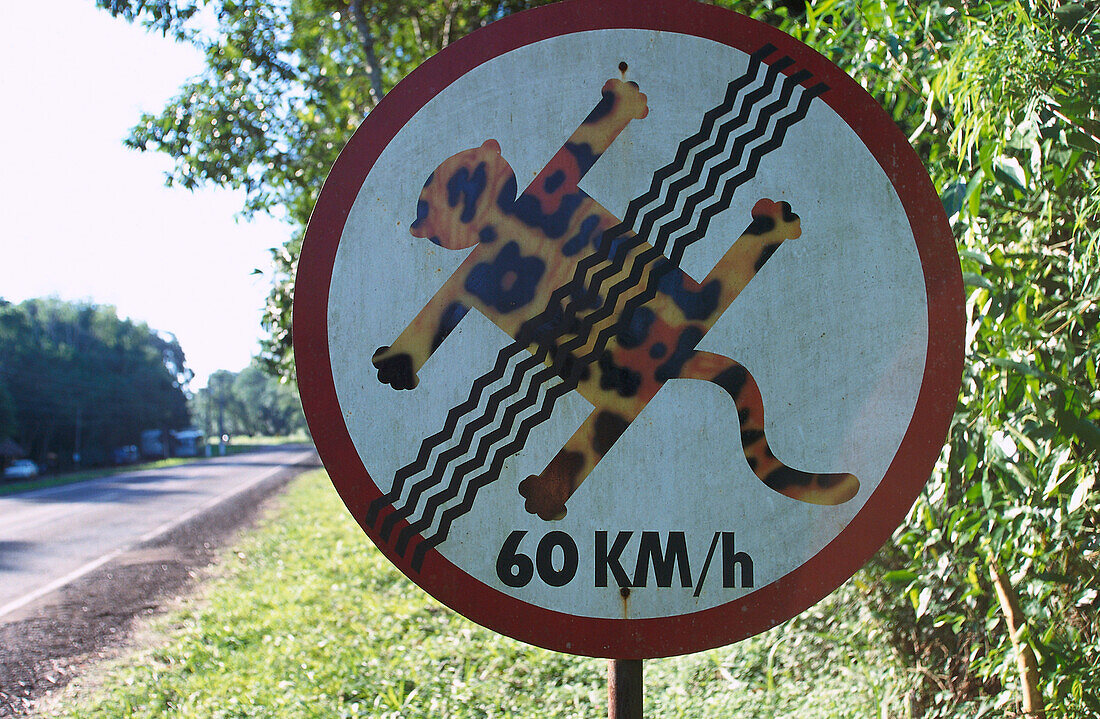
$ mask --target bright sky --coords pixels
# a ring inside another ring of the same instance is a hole
[[[257,350],[260,314],[270,279],[269,248],[281,245],[290,232],[287,226],[265,216],[249,223],[235,217],[243,203],[241,194],[211,188],[195,192],[163,186],[171,161],[166,155],[126,150],[121,142],[142,111],[158,112],[184,81],[202,69],[201,55],[192,48],[144,31],[95,8],[92,0],[54,0],[48,4],[0,2],[0,214],[0,297],[15,302],[44,295],[116,306],[120,315],[176,335],[196,376],[190,389],[201,388],[216,369],[241,370]],[[250,274],[258,267],[265,275]]]

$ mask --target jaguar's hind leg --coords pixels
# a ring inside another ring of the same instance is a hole
[[[810,473],[787,466],[775,457],[764,435],[763,400],[756,382],[742,365],[724,356],[705,352],[696,352],[683,368],[680,377],[706,380],[717,384],[733,398],[738,412],[742,444],[747,462],[757,476],[769,487],[789,497],[810,503],[825,505],[835,505],[848,501],[859,491],[859,481],[854,475],[847,473]]]
[[[529,513],[536,514],[545,520],[558,519],[565,517],[567,501],[614,443],[626,430],[633,418],[624,417],[620,412],[604,408],[596,408],[539,475],[532,475],[520,483],[519,492],[526,499],[525,508]]]

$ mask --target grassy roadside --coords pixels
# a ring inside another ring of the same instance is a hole
[[[313,441],[304,431],[284,436],[253,436],[237,435],[233,437],[228,447],[230,451],[260,447],[274,446],[297,443],[309,443]],[[211,438],[210,442],[216,453],[217,449],[217,440]]]
[[[172,458],[136,464],[107,467],[61,474],[40,476],[32,479],[12,481],[0,481],[0,497],[32,490],[61,486],[122,473],[158,469],[204,460],[204,456],[188,458]],[[285,437],[235,437],[232,443],[227,446],[227,454],[231,455],[255,450],[259,448],[312,441],[304,434]],[[218,456],[218,448],[216,442],[212,446],[213,456]]]
[[[410,718],[606,717],[606,662],[539,650],[484,630],[438,604],[391,567],[350,519],[321,471],[296,479],[273,514],[226,555],[202,594],[155,623],[156,644],[113,663],[92,681],[71,685],[43,715],[55,717],[393,717]],[[645,663],[647,717],[789,717],[810,718],[902,716],[906,674],[868,633],[866,617],[853,616],[846,588],[788,624],[734,646],[699,654]]]

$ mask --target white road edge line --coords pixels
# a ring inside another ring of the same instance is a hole
[[[172,530],[226,500],[249,489],[282,471],[297,464],[313,455],[313,450],[298,454],[285,464],[262,474],[252,481],[216,496],[199,506],[173,519],[142,535],[134,541],[85,564],[73,571],[26,595],[0,607],[0,619],[5,616],[59,589],[104,565],[123,554]]]

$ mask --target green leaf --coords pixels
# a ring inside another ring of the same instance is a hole
[[[1053,11],[1060,25],[1064,28],[1072,28],[1085,19],[1088,14],[1088,9],[1081,3],[1074,2],[1062,5]]]
[[[976,452],[970,450],[964,462],[965,477],[969,479],[972,478],[978,463],[978,457]]]
[[[886,573],[883,577],[884,580],[892,584],[908,584],[918,579],[918,575],[910,570],[895,570]]]
[[[924,587],[919,594],[917,603],[915,609],[917,618],[923,617],[927,612],[932,599],[932,591],[931,587]]]
[[[983,491],[983,484],[975,484],[970,487],[965,494],[965,498],[968,503],[972,503],[982,497]]]
[[[1057,384],[1062,388],[1076,391],[1076,387],[1062,378],[1048,373],[1026,364],[1005,358],[1001,357],[982,357],[983,360],[997,366],[1019,372],[1025,375]]]
[[[992,144],[988,144],[981,147],[979,154],[979,163],[985,175],[992,179],[994,176],[994,172],[992,162],[995,149]]]
[[[957,215],[961,210],[965,202],[967,186],[962,180],[957,180],[948,185],[941,194],[941,199],[946,213],[949,219]]]
[[[1079,417],[1064,409],[1055,409],[1056,424],[1064,431],[1076,437],[1093,452],[1100,452],[1100,427],[1088,419]]]
[[[971,249],[964,249],[959,249],[959,254],[961,258],[972,260],[987,268],[991,268],[994,266],[993,261],[987,253]]]
[[[1013,424],[1009,423],[1005,425],[1005,430],[1015,438],[1018,443],[1026,448],[1030,453],[1036,457],[1041,457],[1042,454],[1034,442],[1023,432]]]
[[[993,162],[993,174],[998,181],[1011,186],[1023,194],[1027,194],[1028,190],[1026,177],[1023,169],[1018,160],[1012,157],[1006,156],[996,158]]]
[[[1100,154],[1100,143],[1090,135],[1084,132],[1076,130],[1073,130],[1066,133],[1066,138],[1068,143],[1073,146],[1091,153]]]
[[[978,273],[963,272],[964,285],[968,287],[976,287],[992,291],[996,289],[996,285],[984,276]]]

